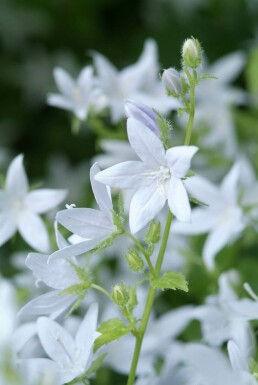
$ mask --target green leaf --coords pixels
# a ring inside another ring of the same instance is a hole
[[[152,279],[151,281],[151,285],[156,288],[158,288],[162,290],[168,289],[177,290],[177,289],[182,290],[186,292],[188,292],[188,284],[185,278],[182,274],[174,272],[165,272],[161,277]]]
[[[178,117],[179,117],[184,113],[188,113],[189,111],[189,109],[187,108],[179,108],[178,111]]]
[[[97,331],[102,334],[95,340],[94,347],[94,352],[95,352],[101,347],[115,340],[117,340],[121,337],[127,334],[132,330],[132,325],[128,326],[124,324],[121,320],[117,318],[114,318],[107,321],[103,322],[97,330]]]
[[[72,260],[67,259],[67,261],[74,269],[79,279],[85,283],[88,282],[90,286],[90,283],[89,274],[81,267],[71,261]]]

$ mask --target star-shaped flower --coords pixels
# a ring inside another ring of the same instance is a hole
[[[78,377],[83,376],[90,367],[94,359],[93,348],[94,341],[100,334],[96,331],[97,325],[98,306],[94,302],[90,307],[76,333],[75,338],[74,338],[61,326],[56,322],[49,318],[45,317],[40,317],[37,321],[37,332],[41,343],[45,351],[50,358],[49,359],[35,358],[24,360],[24,363],[30,363],[30,365],[36,365],[36,367],[39,372],[48,365],[50,369],[55,371],[57,384],[60,385],[69,382]]]
[[[179,222],[175,222],[172,226],[172,232],[188,235],[196,235],[210,232],[206,240],[203,251],[204,260],[208,268],[214,268],[214,259],[216,254],[224,247],[233,241],[241,232],[245,228],[245,223],[242,209],[238,203],[239,164],[235,164],[226,176],[219,187],[201,177],[191,178],[186,182],[188,191],[195,191],[195,195],[198,199],[208,204],[208,206],[199,207],[193,210],[190,224],[183,224]],[[197,187],[200,195],[196,196]]]
[[[179,106],[178,100],[167,97],[165,90],[162,85],[158,75],[159,69],[157,54],[157,46],[154,40],[148,39],[145,44],[143,51],[138,61],[134,64],[119,71],[102,55],[93,51],[93,59],[99,81],[99,85],[107,99],[107,102],[111,112],[111,119],[114,124],[124,117],[124,103],[125,99],[129,98],[141,100],[148,105],[152,106],[162,113],[167,113],[173,109],[177,109]]]
[[[71,77],[68,72],[67,72],[61,68],[55,68],[54,73],[55,82],[61,93],[59,94],[49,94],[47,100],[49,105],[72,111],[78,119],[82,120],[86,119],[88,114],[89,108],[93,105],[96,98],[96,92],[95,81],[93,75],[93,68],[90,66],[86,66],[81,72],[76,80]]]
[[[129,161],[121,163],[102,171],[95,176],[96,180],[116,188],[137,190],[132,199],[129,212],[129,221],[131,230],[134,234],[141,229],[160,212],[167,200],[171,211],[180,221],[190,221],[190,216],[191,210],[187,193],[182,179],[185,177],[190,167],[191,159],[198,149],[194,146],[179,146],[170,148],[166,151],[160,139],[147,127],[133,118],[127,119],[127,129],[129,141],[133,149],[141,160],[137,161]]]
[[[23,155],[18,155],[11,163],[8,169],[6,179],[6,186],[5,190],[0,189],[0,246],[8,240],[15,234],[17,229],[26,242],[33,248],[39,251],[48,252],[50,248],[48,234],[44,223],[38,214],[44,213],[55,207],[66,197],[66,190],[44,189],[29,191],[28,179],[23,166]]]

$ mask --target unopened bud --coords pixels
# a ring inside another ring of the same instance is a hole
[[[142,259],[139,255],[136,249],[131,249],[126,256],[126,259],[131,270],[136,272],[138,271],[142,271],[144,267],[144,263]]]
[[[146,236],[146,239],[147,243],[152,243],[154,244],[159,242],[160,238],[160,231],[161,225],[160,227],[160,222],[156,223],[155,223],[153,219],[150,224],[148,232]]]
[[[168,93],[175,97],[179,97],[182,91],[182,87],[181,78],[179,72],[173,68],[165,69],[162,75],[162,82],[166,89]]]
[[[198,40],[193,38],[190,38],[185,41],[182,48],[182,54],[184,65],[188,67],[194,68],[198,67],[201,63],[201,48],[200,44]]]
[[[128,302],[130,298],[129,292],[126,286],[122,281],[120,284],[115,284],[117,285],[113,286],[112,293],[112,298],[115,304],[121,307],[125,306]]]
[[[125,102],[124,110],[125,108],[125,114],[127,118],[133,118],[137,120],[146,126],[158,136],[160,135],[160,129],[158,125],[156,120],[156,116],[153,110],[152,109],[141,102],[129,99]]]

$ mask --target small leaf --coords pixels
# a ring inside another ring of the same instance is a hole
[[[178,114],[179,118],[183,113],[188,113],[189,112],[188,108],[179,108],[178,110]]]
[[[151,284],[153,287],[158,288],[162,290],[167,289],[178,290],[176,289],[182,290],[186,292],[188,292],[188,284],[185,278],[182,274],[174,272],[165,272],[162,277],[156,278],[151,280]]]
[[[95,340],[94,347],[94,352],[95,352],[101,347],[115,340],[117,340],[124,335],[128,334],[132,329],[132,325],[128,326],[124,324],[121,320],[117,318],[114,318],[107,321],[101,323],[100,327],[96,330],[102,335]]]

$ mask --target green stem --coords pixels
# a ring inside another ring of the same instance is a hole
[[[124,234],[131,239],[144,256],[146,260],[150,270],[153,277],[156,277],[156,273],[154,268],[150,260],[149,256],[146,252],[144,248],[138,240],[137,238],[136,238],[131,234],[124,229]]]
[[[188,78],[190,86],[190,94],[189,113],[189,117],[186,131],[185,142],[184,140],[184,145],[189,145],[190,143],[191,135],[194,121],[195,109],[195,89],[197,82],[197,75],[195,70],[192,77],[190,73],[186,68],[185,72]]]
[[[133,385],[135,380],[136,371],[140,354],[142,343],[149,319],[151,312],[155,296],[156,289],[151,286],[150,287],[145,307],[143,315],[138,331],[136,335],[136,342],[132,362],[127,384],[128,385]],[[195,89],[197,82],[197,74],[195,70],[193,72],[193,78],[187,68],[185,68],[185,72],[188,78],[190,86],[190,99],[188,107],[189,112],[189,116],[184,143],[184,145],[189,145],[194,121],[195,109]],[[155,274],[154,276],[158,277],[161,269],[166,249],[172,221],[173,215],[169,210],[167,217],[167,219],[157,260],[155,267]]]
[[[133,385],[135,380],[136,371],[141,349],[142,343],[151,312],[155,296],[156,289],[151,286],[148,295],[143,315],[138,331],[136,338],[136,343],[133,356],[131,367],[128,379],[127,385]],[[159,252],[157,261],[155,267],[155,274],[157,277],[160,273],[161,268],[166,248],[170,230],[171,225],[173,216],[169,210],[168,214],[164,232]]]
[[[99,291],[100,292],[105,295],[113,302],[112,298],[110,294],[110,293],[100,286],[96,284],[92,283],[91,285],[91,289],[92,288]]]

